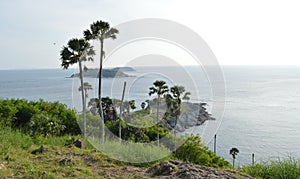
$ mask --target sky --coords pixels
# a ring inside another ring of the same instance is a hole
[[[1,54],[0,63],[0,69],[60,68],[59,52],[70,38],[81,37],[83,30],[87,29],[91,23],[97,20],[106,20],[113,26],[132,20],[143,18],[160,18],[175,21],[195,31],[208,45],[221,65],[300,65],[300,2],[296,0],[254,0],[250,1],[240,0],[185,0],[113,0],[91,0],[87,1],[77,0],[62,1],[58,0],[46,0],[42,1],[36,0],[2,0],[0,4],[0,20],[1,24],[0,33],[0,50]]]

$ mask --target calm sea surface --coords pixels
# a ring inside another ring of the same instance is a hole
[[[254,66],[250,67],[234,66],[224,66],[222,68],[224,75],[226,91],[225,89],[224,116],[220,117],[204,130],[203,127],[193,128],[193,133],[202,135],[207,132],[217,134],[217,154],[231,162],[231,157],[228,151],[233,147],[237,147],[240,151],[237,157],[237,161],[240,165],[251,163],[251,154],[255,153],[256,161],[276,157],[285,157],[290,155],[300,159],[300,66],[286,66],[282,67],[270,66]],[[127,82],[126,95],[125,99],[135,99],[138,107],[141,102],[148,98],[148,90],[154,80],[159,79],[166,80],[169,86],[176,84],[183,85],[192,93],[191,100],[193,102],[199,101],[208,103],[208,110],[211,111],[215,101],[215,97],[212,89],[211,80],[204,70],[200,68],[188,67],[184,69],[165,68],[138,68],[133,72],[129,72],[134,76],[123,78],[107,78],[103,80],[103,96],[110,96],[114,98],[121,98],[121,91],[124,80]],[[79,83],[79,79],[66,78],[77,70],[70,70],[52,69],[46,70],[0,70],[0,98],[23,98],[31,100],[37,100],[42,98],[48,101],[59,101],[68,105],[68,107],[80,110],[81,103],[78,91]],[[97,82],[95,78],[85,78],[95,88],[89,92],[89,97],[96,97],[97,86]],[[211,150],[213,146],[212,136],[202,138]]]

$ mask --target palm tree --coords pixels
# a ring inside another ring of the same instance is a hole
[[[67,46],[63,46],[63,48],[60,53],[62,63],[61,64],[64,70],[69,68],[69,66],[79,63],[79,74],[80,82],[81,86],[84,86],[83,75],[83,62],[86,61],[93,61],[93,59],[91,56],[95,54],[92,48],[88,42],[83,39],[78,39],[74,38],[74,39],[69,40]],[[84,90],[81,90],[82,99],[83,117],[84,124],[83,131],[85,137],[86,135],[86,104]]]
[[[149,87],[150,93],[149,91],[149,96],[151,96],[151,95],[156,93],[157,95],[157,131],[158,147],[159,145],[159,133],[158,129],[159,121],[159,107],[161,96],[162,95],[167,92],[169,91],[168,86],[167,86],[165,81],[159,80],[157,80],[153,83],[154,87]]]
[[[130,100],[129,103],[130,109],[134,110],[135,108],[136,110],[135,101],[136,100]]]
[[[171,87],[170,90],[173,95],[174,99],[172,102],[173,102],[172,108],[172,112],[174,116],[175,114],[175,126],[176,126],[178,118],[179,114],[180,116],[181,108],[181,93],[182,95],[185,91],[185,88],[182,86],[176,86],[178,85]]]
[[[144,102],[141,103],[141,108],[144,110],[146,106],[146,103]]]
[[[85,30],[84,32],[84,36],[86,40],[99,40],[100,42],[100,65],[98,77],[99,77],[99,82],[98,95],[99,103],[101,104],[101,100],[102,76],[103,58],[105,57],[103,48],[105,39],[116,39],[116,34],[118,34],[118,30],[114,28],[111,28],[108,22],[102,21],[96,21],[90,25],[90,29]],[[100,105],[99,109],[99,113],[102,120],[102,142],[104,142],[105,131],[104,128],[103,110],[101,105]]]
[[[233,168],[235,166],[235,162],[236,156],[239,152],[239,150],[238,149],[234,147],[234,148],[231,149],[229,153],[230,153],[231,156],[232,154],[233,162]]]

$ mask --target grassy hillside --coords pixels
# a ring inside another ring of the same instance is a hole
[[[72,144],[75,139],[81,136],[73,136],[51,137],[47,138],[43,137],[38,137],[34,138],[28,135],[5,128],[0,133],[0,140],[3,141],[0,145],[0,178],[163,178],[167,176],[171,177],[200,178],[206,178],[210,176],[216,178],[222,177],[229,178],[252,178],[244,174],[231,170],[218,169],[210,167],[206,167],[176,160],[171,160],[172,156],[154,162],[139,164],[132,164],[118,161],[104,155],[100,152],[96,150],[85,141],[83,148],[77,148]],[[42,144],[44,148],[43,152],[40,149]]]

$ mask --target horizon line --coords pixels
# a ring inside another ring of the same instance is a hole
[[[241,64],[226,64],[224,65],[199,65],[202,66],[236,66],[247,67],[245,66],[253,67],[257,67],[262,66],[260,67],[266,66],[264,67],[268,66],[281,67],[279,66],[286,67],[299,67],[300,65],[300,64],[269,64],[271,65],[263,64],[254,64],[248,65],[250,64],[245,65]],[[67,69],[64,69],[60,67],[28,67],[22,68],[24,67],[18,68],[1,68],[0,66],[0,70],[51,70],[56,69],[67,70],[78,69],[75,67],[71,67]],[[168,66],[164,65],[158,66],[159,65],[156,65],[152,66],[113,66],[103,67],[106,68],[110,68],[127,67],[178,67],[176,66]],[[197,65],[182,65],[186,67],[196,66]],[[95,68],[89,68],[92,69],[97,69]]]

